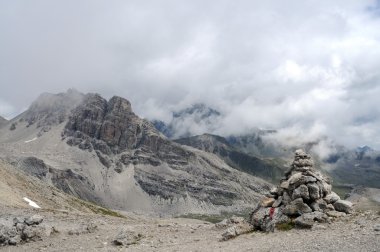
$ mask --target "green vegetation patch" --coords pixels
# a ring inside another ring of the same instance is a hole
[[[126,218],[125,216],[115,211],[99,206],[94,204],[90,202],[85,201],[77,198],[73,198],[73,201],[78,204],[90,210],[94,213],[104,215],[122,218]]]
[[[277,224],[276,227],[278,230],[283,231],[288,231],[294,228],[295,226],[294,222],[290,221],[291,222],[286,222]]]

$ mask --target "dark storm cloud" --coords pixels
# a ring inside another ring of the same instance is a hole
[[[380,94],[379,84],[380,54],[380,21],[378,13],[379,1],[337,0],[333,1],[175,1],[20,1],[0,1],[0,83],[2,91],[0,95],[0,114],[10,117],[24,109],[42,92],[61,92],[73,86],[83,92],[98,92],[108,97],[117,94],[130,99],[136,112],[148,118],[170,119],[170,110],[185,107],[196,102],[204,102],[223,112],[224,117],[215,133],[225,134],[246,132],[255,127],[280,129],[284,138],[301,135],[309,138],[326,135],[351,146],[367,144],[380,148],[379,136],[376,132],[380,125],[379,112],[377,101]]]

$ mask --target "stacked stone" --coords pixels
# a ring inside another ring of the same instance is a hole
[[[286,172],[279,186],[271,190],[270,195],[262,200],[261,204],[252,212],[250,221],[256,229],[267,231],[273,230],[276,225],[285,222],[294,222],[297,227],[304,228],[311,228],[315,221],[322,222],[328,222],[331,218],[343,216],[352,212],[352,203],[341,199],[337,194],[332,191],[331,181],[313,168],[313,162],[310,155],[306,154],[303,150],[297,150],[292,164],[290,170]]]

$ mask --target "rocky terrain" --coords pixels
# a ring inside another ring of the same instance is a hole
[[[357,210],[350,214],[338,217],[333,217],[327,223],[313,224],[312,229],[292,229],[288,231],[282,231],[276,228],[273,232],[266,233],[258,231],[253,231],[253,226],[240,235],[232,239],[225,239],[225,233],[242,220],[247,223],[242,217],[234,217],[216,224],[193,219],[173,218],[160,218],[126,212],[118,213],[75,198],[48,184],[49,182],[28,174],[27,170],[17,169],[6,160],[0,160],[0,250],[11,251],[116,251],[124,250],[137,251],[268,251],[377,251],[380,244],[380,216],[378,212]],[[40,161],[33,159],[13,164],[23,166],[29,165],[33,170],[42,165]],[[23,197],[31,198],[40,208],[31,207]]]
[[[134,114],[130,102],[120,97],[112,97],[109,101],[96,94],[81,94],[71,89],[67,93],[41,95],[28,110],[9,122],[0,129],[0,155],[16,167],[53,185],[67,193],[109,208],[151,214],[168,215],[190,213],[217,213],[221,211],[238,212],[245,211],[270,189],[271,185],[264,180],[246,174],[231,167],[215,155],[170,141],[154,128],[152,124]]]

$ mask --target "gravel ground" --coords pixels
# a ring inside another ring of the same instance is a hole
[[[16,216],[29,216],[37,213],[44,217],[43,224],[48,228],[54,227],[58,232],[46,237],[42,240],[27,243],[16,246],[0,247],[0,251],[375,251],[380,251],[380,231],[374,231],[374,224],[380,224],[380,214],[373,212],[356,213],[350,216],[337,220],[330,224],[318,224],[311,230],[303,230],[277,231],[270,233],[252,232],[224,242],[219,241],[220,237],[224,230],[218,229],[211,223],[190,219],[164,219],[143,217],[130,214],[126,219],[106,216],[53,211],[0,207],[0,219],[4,221],[10,221]],[[127,228],[138,234],[142,234],[143,238],[135,244],[125,247],[116,246],[112,242],[122,228]],[[93,233],[69,234],[86,227],[89,223],[94,224],[98,227]]]

